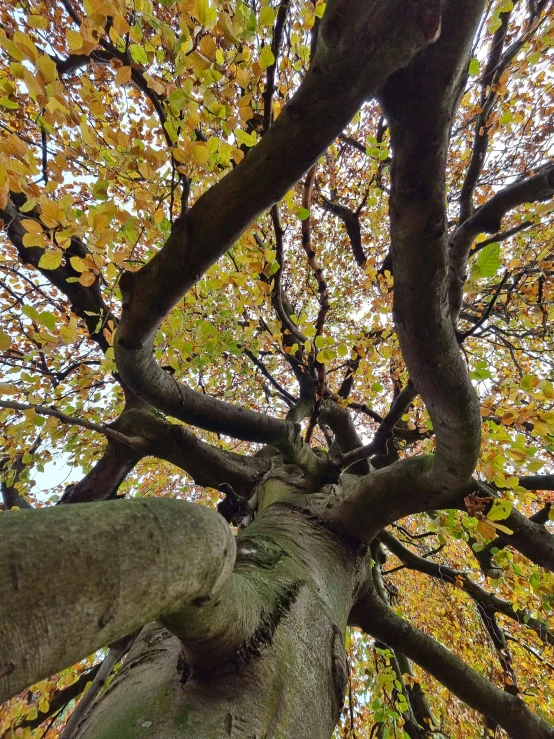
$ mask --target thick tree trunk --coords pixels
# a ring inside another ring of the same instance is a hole
[[[211,739],[296,739],[304,736],[313,739],[330,739],[341,711],[347,675],[344,641],[347,619],[359,584],[361,553],[302,509],[278,503],[264,510],[238,540],[236,575],[261,590],[270,590],[271,610],[263,609],[250,637],[231,651],[228,644],[234,641],[233,633],[244,633],[246,616],[241,611],[241,598],[236,598],[235,617],[229,620],[228,630],[207,639],[179,639],[160,626],[152,625],[144,629],[116,678],[80,728],[79,739],[177,739],[188,737]],[[225,594],[208,607],[227,612],[228,604]],[[166,620],[174,631],[179,631],[178,618]],[[246,589],[238,588],[246,613]],[[207,670],[198,661],[199,655],[206,655]],[[190,609],[191,620],[202,621],[194,612]]]

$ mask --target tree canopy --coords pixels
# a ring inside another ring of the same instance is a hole
[[[337,536],[359,564],[348,566],[357,593],[346,609],[346,696],[335,737],[554,737],[554,236],[554,116],[553,71],[554,18],[549,0],[180,0],[5,0],[0,11],[0,327],[1,547],[0,664],[0,737],[77,737],[70,712],[92,680],[91,701],[125,656],[139,628],[160,618],[190,651],[206,623],[215,629],[209,598],[223,592],[225,624],[234,622],[235,548],[269,509],[288,506]],[[66,482],[44,491],[34,478],[54,463],[70,466]],[[103,613],[99,621],[66,594],[79,590]],[[285,612],[297,596],[298,581],[275,597]],[[251,599],[264,612],[267,580]]]

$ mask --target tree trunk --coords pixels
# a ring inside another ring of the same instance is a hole
[[[256,586],[253,591],[273,590],[271,612],[263,611],[249,638],[229,651],[236,625],[249,620],[240,610],[251,607],[242,589],[224,633],[207,639],[179,639],[158,624],[145,627],[116,678],[85,720],[78,735],[79,739],[178,739],[189,737],[211,739],[295,739],[304,736],[314,739],[330,739],[340,715],[347,676],[344,642],[347,621],[359,583],[362,553],[305,510],[279,502],[260,512],[252,524],[238,537],[238,551],[235,575]],[[225,622],[227,603],[225,595],[207,608],[220,612]],[[189,608],[190,620],[204,626],[205,610]],[[184,616],[166,621],[174,631],[186,630],[188,623],[178,627]],[[200,654],[206,662],[190,667]],[[239,625],[236,633],[244,633],[244,627]]]

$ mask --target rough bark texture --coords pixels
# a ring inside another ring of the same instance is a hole
[[[344,647],[345,629],[361,573],[362,554],[307,511],[279,501],[262,512],[238,540],[237,563],[232,577],[240,580],[233,598],[227,588],[207,606],[187,608],[164,620],[180,636],[182,644],[161,628],[150,627],[142,635],[108,692],[83,726],[78,739],[107,739],[112,737],[156,739],[249,737],[253,739],[306,736],[315,739],[330,738],[342,707],[347,671]],[[287,489],[278,481],[265,486],[265,496],[282,495]],[[252,601],[260,601],[252,615]],[[213,624],[206,634],[206,622]]]
[[[167,500],[113,501],[3,514],[0,521],[0,701],[5,700],[24,688],[130,633],[154,618],[192,602],[209,598],[228,577],[234,562],[234,540],[223,519],[208,509],[186,502]],[[64,560],[71,566],[59,567]]]

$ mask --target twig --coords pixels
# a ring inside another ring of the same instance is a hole
[[[40,415],[53,417],[68,425],[79,426],[99,433],[114,440],[136,449],[143,450],[146,444],[145,440],[140,437],[129,437],[107,426],[98,424],[73,416],[67,415],[57,409],[39,405],[24,404],[13,401],[3,401],[0,401],[0,408],[3,408],[22,411],[33,411]]]

